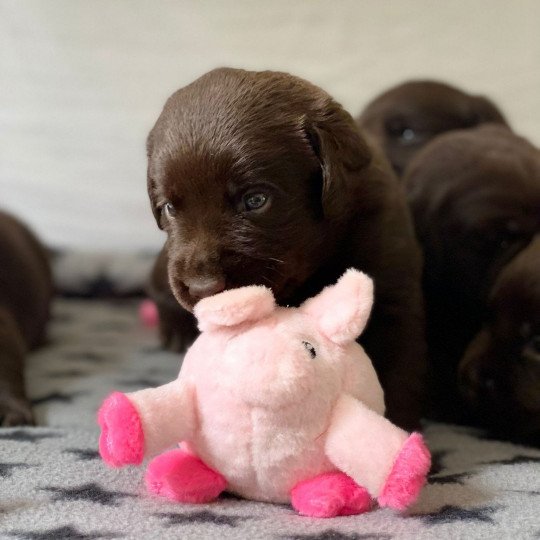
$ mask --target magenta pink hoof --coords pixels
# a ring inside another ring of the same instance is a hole
[[[142,301],[139,307],[139,316],[140,320],[145,327],[149,328],[153,328],[158,326],[159,322],[159,315],[158,310],[156,304],[151,300],[147,299]]]
[[[340,516],[360,514],[369,511],[372,506],[372,500],[366,489],[358,485],[348,476],[341,472],[330,472],[298,483],[291,491],[291,503],[294,509],[304,516],[326,518]]]
[[[209,502],[217,498],[221,492],[225,490],[227,483],[225,478],[219,473],[208,467],[200,458],[181,449],[176,449],[164,453],[156,457],[149,463],[145,478],[147,489],[153,494],[165,497],[178,502],[189,503],[202,503]]]
[[[431,462],[431,457],[429,451],[425,445],[422,436],[417,433],[413,433],[405,442],[395,461],[390,474],[386,481],[378,500],[380,506],[385,506],[399,510],[403,510],[415,501],[426,481],[427,474],[430,468]]]
[[[99,441],[99,447],[100,455],[107,464],[114,467],[130,464],[141,464],[144,454],[144,436],[138,412],[124,393],[114,392],[104,401],[98,412],[98,423],[102,429]]]

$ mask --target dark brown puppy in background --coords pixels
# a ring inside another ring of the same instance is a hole
[[[484,97],[469,94],[457,88],[441,82],[426,80],[413,80],[394,87],[381,94],[367,105],[357,120],[362,129],[369,133],[383,149],[398,176],[401,176],[410,160],[425,144],[438,135],[451,130],[471,128],[489,122],[507,125],[503,115],[491,101]]]
[[[0,212],[0,425],[9,426],[34,423],[30,404],[26,396],[24,384],[24,359],[27,352],[41,344],[45,336],[45,328],[49,315],[49,308],[52,295],[52,282],[47,253],[33,234],[20,222],[4,212]]]
[[[181,351],[197,333],[191,310],[198,300],[227,288],[259,283],[272,288],[280,304],[296,305],[337,279],[349,267],[357,267],[375,277],[376,305],[362,342],[372,358],[385,390],[389,417],[404,427],[418,427],[423,390],[425,363],[424,319],[420,287],[421,260],[402,188],[384,160],[368,147],[350,115],[326,93],[305,81],[284,73],[216,69],[171,96],[148,139],[148,189],[156,221],[169,235],[152,277],[152,295],[159,307],[163,344]]]
[[[426,301],[428,344],[434,375],[433,395],[439,419],[472,422],[491,428],[497,435],[540,445],[540,151],[504,127],[488,125],[471,130],[453,132],[439,137],[423,149],[410,164],[404,180],[425,257],[424,290]]]

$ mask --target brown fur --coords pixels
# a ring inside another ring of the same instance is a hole
[[[305,81],[283,73],[217,69],[172,95],[148,138],[148,189],[156,222],[167,231],[168,239],[154,270],[151,289],[159,307],[164,344],[180,349],[188,345],[196,333],[193,317],[174,303],[173,296],[189,312],[198,298],[193,285],[212,283],[212,289],[257,284],[271,286],[280,304],[298,304],[338,278],[347,267],[358,267],[375,277],[377,302],[363,343],[373,359],[386,392],[389,416],[404,427],[418,426],[423,388],[424,356],[423,312],[420,288],[421,263],[403,191],[386,163],[368,146],[348,113],[323,91]],[[245,195],[265,193],[268,203],[260,210],[248,210]],[[167,216],[167,202],[174,206],[174,215]]]
[[[51,275],[46,252],[33,234],[24,225],[7,214],[0,211],[0,424],[6,426],[32,423],[33,419],[30,404],[26,396],[24,385],[24,359],[27,352],[41,344],[44,339],[45,326],[49,315],[49,306],[52,293]]]
[[[418,154],[412,162],[404,179],[416,223],[417,232],[425,253],[424,290],[426,300],[430,357],[434,371],[434,399],[438,416],[446,420],[461,420],[488,426],[499,435],[540,443],[540,354],[539,350],[540,325],[540,151],[504,127],[487,126],[450,133],[439,137]]]
[[[408,163],[421,148],[436,136],[451,130],[470,128],[487,122],[506,124],[506,120],[494,103],[482,96],[472,95],[452,86],[441,82],[425,80],[414,80],[399,85],[384,92],[367,105],[357,120],[362,129],[369,133],[383,149],[398,176],[402,175]]]

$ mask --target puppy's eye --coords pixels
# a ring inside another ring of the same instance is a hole
[[[519,241],[523,239],[524,235],[521,231],[519,226],[520,225],[513,221],[509,221],[500,228],[495,228],[486,235],[486,238],[495,249],[506,250]]]
[[[258,210],[264,207],[267,203],[269,198],[265,193],[251,193],[253,194],[248,194],[243,197],[243,203],[244,207],[247,211]]]
[[[414,143],[418,139],[418,135],[417,131],[408,125],[404,124],[402,120],[390,120],[386,126],[386,130],[388,134],[395,139],[397,139],[400,143],[405,145]]]
[[[168,220],[172,218],[176,215],[176,210],[173,204],[169,202],[166,202],[162,207],[162,212]]]
[[[532,336],[532,337],[527,344],[526,347],[535,357],[536,359],[540,361],[540,334],[539,334]]]
[[[302,341],[303,345],[310,355],[310,356],[313,360],[316,356],[316,351],[313,345],[310,343],[306,341]]]
[[[414,130],[410,128],[404,128],[400,134],[400,139],[405,143],[409,143],[415,140],[416,138],[416,134]]]

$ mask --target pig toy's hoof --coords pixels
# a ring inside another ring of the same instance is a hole
[[[200,458],[181,449],[176,449],[164,453],[156,457],[149,463],[145,479],[148,491],[154,494],[179,502],[186,503],[204,503],[209,502],[217,498],[221,492],[225,490],[227,483],[226,479],[219,473],[209,468]]]
[[[395,461],[390,474],[386,481],[378,500],[380,506],[384,506],[399,510],[403,510],[415,501],[426,481],[426,477],[430,468],[431,460],[430,454],[424,443],[422,436],[417,433],[413,433],[405,442]]]
[[[325,518],[359,514],[369,511],[372,506],[372,500],[366,489],[358,485],[348,476],[341,472],[332,472],[323,474],[311,479],[300,482],[291,490],[291,504],[296,511],[305,516]]]
[[[101,433],[99,441],[99,449],[101,457],[109,465],[115,467],[131,464],[139,464],[143,461],[144,449],[144,436],[138,412],[124,393],[114,392],[103,403],[98,413],[98,422],[101,428]]]

